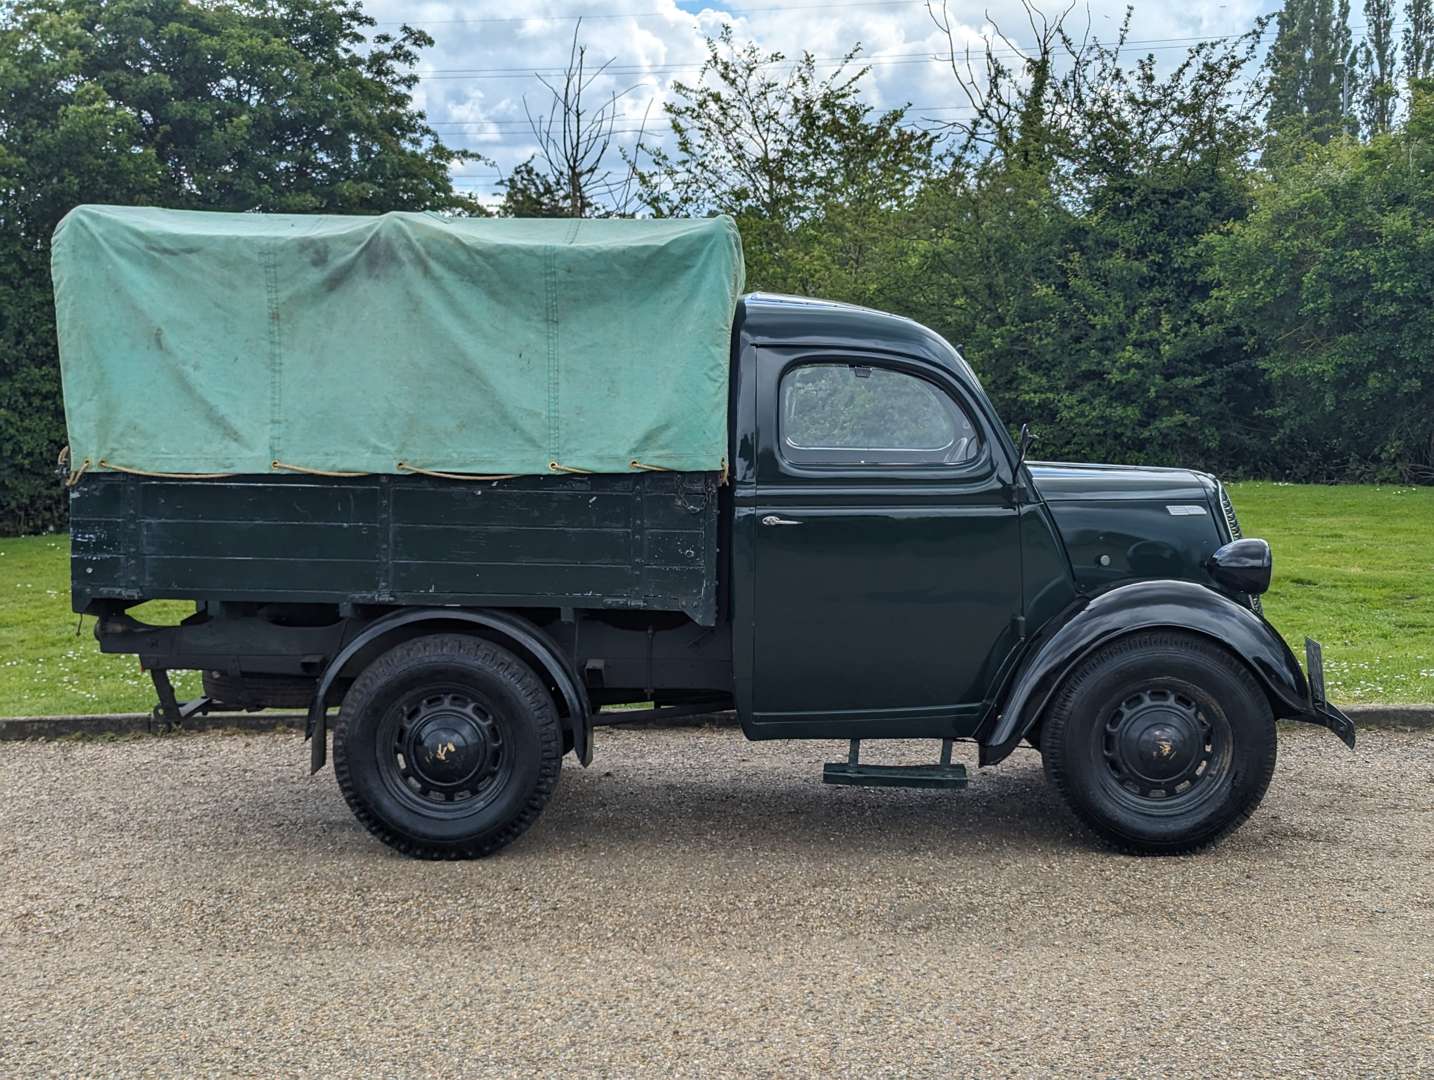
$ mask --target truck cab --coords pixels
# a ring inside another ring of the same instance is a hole
[[[1023,501],[1015,486],[1015,448],[971,369],[943,339],[909,320],[849,306],[758,294],[745,299],[738,313],[734,406],[732,563],[734,664],[738,708],[750,737],[931,738],[974,734],[991,690],[1015,652],[1029,620],[1043,621],[1075,598],[1074,583],[1048,517],[1035,500]],[[1046,583],[1028,591],[1023,573],[1027,545]]]

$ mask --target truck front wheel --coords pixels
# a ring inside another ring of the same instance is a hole
[[[1276,757],[1276,725],[1266,696],[1243,663],[1216,644],[1195,636],[1171,632],[1142,632],[1114,642],[1080,663],[1059,691],[1044,720],[1040,741],[1046,774],[1081,820],[1116,848],[1137,853],[1172,854],[1192,851],[1217,841],[1247,819],[1261,801],[1271,779]]]
[[[559,781],[563,737],[552,698],[531,669],[511,653],[485,640],[457,634],[442,634],[415,639],[391,649],[364,670],[344,697],[333,737],[335,771],[341,791],[358,820],[380,840],[406,855],[438,859],[474,858],[489,855],[515,840],[538,816]]]

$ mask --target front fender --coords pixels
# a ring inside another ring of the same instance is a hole
[[[1243,660],[1265,690],[1276,716],[1306,718],[1313,708],[1305,676],[1291,650],[1276,630],[1255,613],[1205,586],[1176,579],[1135,582],[1101,594],[1043,628],[1001,698],[989,734],[981,738],[980,765],[993,764],[1005,758],[1041,716],[1058,687],[1078,663],[1097,648],[1121,636],[1141,630],[1165,629],[1199,633],[1221,644]]]

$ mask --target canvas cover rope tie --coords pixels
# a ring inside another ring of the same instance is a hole
[[[109,462],[105,458],[98,462],[99,468],[145,477],[161,479],[196,480],[228,478],[239,474],[231,473],[202,473],[168,472],[138,469]],[[522,474],[469,474],[427,469],[401,461],[394,466],[398,472],[462,481],[494,481],[518,478]],[[333,478],[355,478],[372,474],[359,471],[324,470],[273,460],[271,464],[272,469],[302,474]],[[551,461],[548,466],[553,472],[577,475],[593,475],[595,471]],[[92,465],[87,457],[77,469],[70,472],[66,480],[66,487],[74,487]],[[677,471],[665,466],[652,464],[633,459],[628,464],[635,470],[654,472],[666,472]],[[60,464],[64,464],[68,456],[68,446],[61,453]],[[726,483],[725,462],[721,483]]]
[[[142,470],[112,463],[103,458],[98,461],[99,468],[140,476],[161,479],[174,479],[193,480],[216,479],[232,477],[235,473],[191,473]]]
[[[335,478],[352,478],[371,474],[361,471],[345,471],[325,470],[296,465],[274,460],[271,464],[272,469],[303,474]]]
[[[498,474],[486,475],[457,473],[421,468],[401,461],[396,464],[396,469],[401,472],[446,479],[465,481],[495,481],[515,478],[521,474]]]
[[[142,470],[119,465],[101,459],[98,464],[101,468],[150,478],[191,480],[228,478],[239,474],[229,473],[191,473]],[[519,478],[522,474],[469,474],[426,469],[400,461],[396,465],[397,472],[463,481],[494,481]],[[271,464],[272,469],[310,475],[334,478],[351,478],[373,475],[365,472],[325,470],[296,465],[275,460]],[[74,487],[90,468],[92,462],[86,457],[78,468],[69,473],[65,482],[65,487]],[[577,475],[594,475],[594,471],[551,461],[548,466],[552,471]],[[632,458],[628,465],[635,470],[654,472],[668,472],[677,471],[665,466],[645,463]],[[724,485],[728,482],[728,469],[724,458],[719,483]],[[68,446],[61,451],[59,464],[64,465],[68,458]]]

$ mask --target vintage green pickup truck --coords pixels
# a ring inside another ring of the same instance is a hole
[[[718,445],[678,469],[619,453],[621,472],[561,462],[505,476],[404,465],[397,435],[371,440],[398,468],[324,460],[269,463],[193,473],[177,453],[141,463],[116,456],[128,435],[87,421],[84,407],[142,368],[154,426],[177,420],[156,371],[179,371],[184,395],[227,379],[244,348],[208,369],[181,345],[186,322],[154,287],[85,340],[79,330],[124,274],[96,276],[107,251],[142,274],[205,275],[206,241],[186,246],[148,219],[133,225],[131,258],[106,221],[93,227],[106,246],[87,245],[69,218],[57,240],[57,291],[74,457],[70,465],[74,609],[93,616],[103,651],[137,654],[159,688],[158,716],[173,723],[210,708],[306,707],[314,771],[325,763],[329,730],[340,788],[360,822],[389,846],[436,859],[488,855],[520,836],[555,791],[565,753],[588,765],[598,725],[733,708],[748,739],[849,739],[849,754],[824,770],[828,783],[957,788],[967,781],[951,743],[973,740],[987,766],[1029,743],[1075,814],[1114,847],[1148,854],[1192,851],[1230,832],[1257,807],[1275,770],[1277,717],[1325,725],[1353,748],[1353,723],[1325,699],[1319,645],[1307,641],[1307,675],[1259,607],[1272,572],[1268,544],[1244,537],[1222,484],[1193,470],[1027,462],[965,360],[941,337],[905,318],[840,304],[772,295],[721,296],[717,359],[723,379],[676,396],[719,394]],[[280,397],[278,337],[354,278],[408,281],[450,235],[414,240],[410,230],[332,271],[339,232],[302,251],[319,284],[295,309],[285,308],[282,237],[255,240],[267,316],[251,348],[274,351],[273,386],[252,425],[215,417],[248,399],[207,397],[199,418],[224,436],[296,414],[315,420],[283,443],[338,430],[357,409],[465,411],[493,388],[450,376],[442,401],[412,399],[426,346],[393,358],[388,400],[333,409]],[[511,225],[474,223],[463,243],[517,238],[541,249],[531,279],[535,310],[562,311],[569,249],[597,235],[589,267],[613,266],[620,289],[644,288],[633,265],[670,277],[644,240],[615,223]],[[689,329],[608,348],[639,355],[638,373],[602,384],[620,428],[631,428],[645,380],[668,385]],[[540,442],[552,435],[561,353],[575,338],[572,318],[539,341]],[[861,762],[863,740],[934,739],[940,758],[925,768]],[[194,600],[196,612],[177,626],[145,625],[129,609],[153,597]],[[206,697],[178,703],[166,673],[201,669]],[[89,375],[123,347],[132,352],[97,391]],[[325,324],[352,352],[365,346],[338,318]],[[221,317],[236,284],[208,301]],[[619,330],[643,312],[612,311]],[[441,273],[470,273],[457,254]],[[641,422],[648,433],[692,426]],[[522,407],[498,410],[521,426]]]

